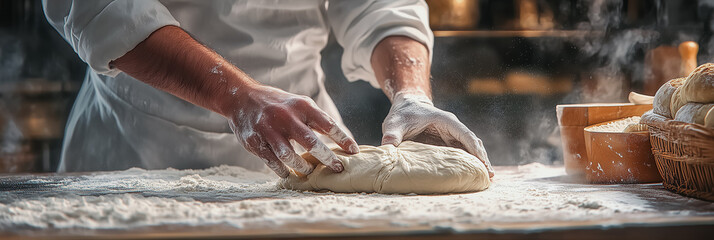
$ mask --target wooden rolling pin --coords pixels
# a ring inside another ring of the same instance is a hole
[[[678,48],[681,60],[680,69],[680,76],[685,77],[689,75],[697,66],[697,55],[699,47],[697,43],[692,41],[685,41],[678,46]],[[652,96],[641,94],[634,92],[630,92],[628,99],[630,103],[637,104],[652,104],[654,97]]]
[[[690,41],[685,41],[677,46],[663,45],[650,50],[645,57],[645,80],[643,92],[650,95],[654,95],[660,86],[671,79],[689,76],[687,75],[697,67],[697,57],[698,47],[697,43]]]
[[[634,92],[630,92],[629,96],[628,97],[629,102],[637,105],[648,104],[653,104],[654,97],[652,96],[641,94]]]
[[[693,41],[685,41],[679,45],[678,49],[680,54],[681,59],[680,76],[685,77],[689,75],[697,66],[697,55],[699,48],[698,44]]]

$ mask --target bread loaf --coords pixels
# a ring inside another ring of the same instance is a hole
[[[673,79],[662,85],[655,94],[653,101],[653,107],[652,111],[657,114],[679,121],[703,125],[710,128],[714,128],[714,64],[710,63],[706,63],[696,68],[685,78],[679,78]]]
[[[671,118],[676,118],[676,114],[680,109],[683,106],[687,103],[682,96],[681,92],[681,88],[677,88],[673,94],[671,98],[670,109],[670,113],[672,114]]]
[[[685,82],[680,89],[680,94],[684,101],[688,102],[707,103],[714,103],[714,64],[708,63],[699,66],[691,73],[690,73]]]
[[[670,110],[671,101],[673,95],[677,88],[681,87],[684,82],[686,78],[677,78],[669,81],[662,85],[656,93],[654,97],[653,106],[653,112],[659,114],[668,118],[675,118]]]
[[[682,107],[679,110],[676,114],[675,120],[690,123],[694,123],[704,125],[705,123],[705,119],[707,115],[714,106],[714,104],[687,103]]]

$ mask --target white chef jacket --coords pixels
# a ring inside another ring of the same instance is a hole
[[[47,19],[90,67],[67,123],[59,171],[121,170],[136,166],[147,169],[179,168],[202,168],[223,164],[236,165],[255,170],[265,170],[264,163],[242,147],[230,129],[224,117],[145,84],[109,66],[109,62],[124,55],[156,30],[167,25],[181,26],[197,40],[215,51],[259,82],[297,94],[309,96],[342,127],[346,129],[333,102],[326,92],[324,86],[325,77],[320,65],[321,57],[320,52],[326,45],[330,30],[343,48],[342,69],[349,81],[363,79],[378,87],[370,62],[372,50],[380,40],[388,36],[397,35],[407,36],[425,44],[431,53],[433,42],[433,35],[428,26],[428,7],[421,0],[314,0],[214,1],[44,0],[43,6]]]

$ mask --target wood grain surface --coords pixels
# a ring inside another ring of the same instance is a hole
[[[606,219],[581,221],[544,221],[514,222],[502,221],[470,223],[447,223],[441,224],[437,221],[426,224],[415,223],[402,226],[383,218],[354,221],[348,225],[335,221],[310,222],[304,221],[285,222],[281,224],[256,223],[243,225],[240,229],[226,224],[197,226],[175,225],[164,225],[138,228],[105,230],[97,229],[7,229],[0,225],[0,239],[205,239],[366,239],[472,239],[476,238],[495,239],[698,239],[709,237],[714,231],[714,203],[680,196],[667,191],[659,184],[640,184],[600,185],[584,184],[571,177],[564,175],[538,180],[559,187],[565,192],[589,191],[593,193],[611,191],[624,192],[637,195],[654,211],[622,215]],[[36,175],[0,176],[0,182],[19,181],[31,178]],[[61,174],[42,174],[43,177],[51,176],[58,179],[65,177],[72,178],[81,178],[83,173],[67,175]],[[25,186],[21,191],[51,191],[51,187],[46,189],[41,186]],[[518,167],[512,166],[497,166],[495,171],[505,174]]]

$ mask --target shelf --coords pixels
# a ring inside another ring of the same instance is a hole
[[[42,78],[26,78],[21,81],[17,81],[0,83],[0,96],[5,95],[12,95],[14,94],[27,95],[55,94],[62,93],[74,93],[78,92],[81,86],[82,82],[62,81],[53,81]]]
[[[452,30],[438,30],[433,32],[435,37],[468,37],[487,38],[492,37],[496,38],[501,37],[523,37],[527,38],[550,37],[564,38],[585,37],[599,37],[604,35],[605,31],[594,31],[572,30],[466,30],[462,31]]]

